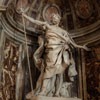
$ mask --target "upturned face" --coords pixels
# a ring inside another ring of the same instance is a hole
[[[52,23],[55,25],[59,25],[61,18],[58,14],[53,14],[52,17]]]

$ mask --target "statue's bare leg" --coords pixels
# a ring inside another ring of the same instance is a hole
[[[61,87],[62,87],[63,81],[63,73],[58,75],[57,76],[57,83],[60,83],[58,84],[57,84],[55,96],[57,96],[57,97],[61,95],[59,95],[60,91]]]
[[[35,95],[38,95],[42,86],[42,83],[43,79],[42,81],[43,77],[43,73],[42,73],[39,78],[37,82],[35,91]]]
[[[49,85],[49,90],[47,94],[51,95],[54,95],[53,90],[54,90],[55,86],[56,79],[56,75],[54,76],[53,76]],[[53,94],[52,94],[52,93],[53,93]]]
[[[44,96],[45,96],[47,91],[47,87],[51,79],[50,78],[48,79],[44,79],[43,82],[40,93],[38,94]]]

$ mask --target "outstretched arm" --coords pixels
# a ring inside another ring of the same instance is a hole
[[[87,50],[88,52],[89,48],[85,45],[81,46],[82,45],[77,45],[74,41],[70,40],[70,42],[73,46],[77,48],[81,48]]]
[[[46,22],[41,21],[37,20],[35,20],[35,19],[30,17],[23,13],[22,14],[24,17],[25,18],[31,22],[38,25],[45,25],[46,27],[50,27],[50,25]]]
[[[89,49],[86,45],[80,46],[82,45],[77,45],[74,40],[70,37],[68,32],[66,32],[67,35],[71,44],[75,47],[77,48],[81,48],[84,49],[88,51]]]

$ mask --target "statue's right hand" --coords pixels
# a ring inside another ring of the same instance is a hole
[[[38,70],[42,71],[44,69],[43,64],[43,59],[39,58],[41,59],[38,59],[37,66]]]
[[[38,40],[39,45],[43,44],[44,43],[43,38],[44,37],[40,36],[39,35]]]
[[[18,14],[22,14],[26,12],[22,9],[24,8],[18,8],[20,9],[16,9],[16,11]]]

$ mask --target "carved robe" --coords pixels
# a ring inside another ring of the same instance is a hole
[[[40,47],[41,49],[38,48],[35,54],[35,56],[37,52],[38,53],[37,56],[38,56],[37,59],[35,59],[36,64],[41,65],[39,64],[38,63],[39,59],[42,59],[38,57],[40,57],[39,53],[40,53],[40,55],[43,50],[43,48],[45,48],[44,51],[44,57],[43,61],[44,59],[43,65],[45,69],[44,72],[44,77],[43,75],[44,80],[46,78],[50,78],[57,74],[59,74],[63,73],[68,66],[69,66],[69,69],[68,74],[71,78],[71,76],[76,76],[77,74],[75,67],[75,63],[73,59],[72,52],[70,46],[70,44],[68,40],[67,35],[62,33],[63,34],[59,33],[59,34],[50,30],[47,30],[46,34],[45,35],[45,39],[44,44],[43,46],[42,41],[41,41],[40,45],[41,43]],[[66,39],[66,40],[64,39],[65,37]]]

